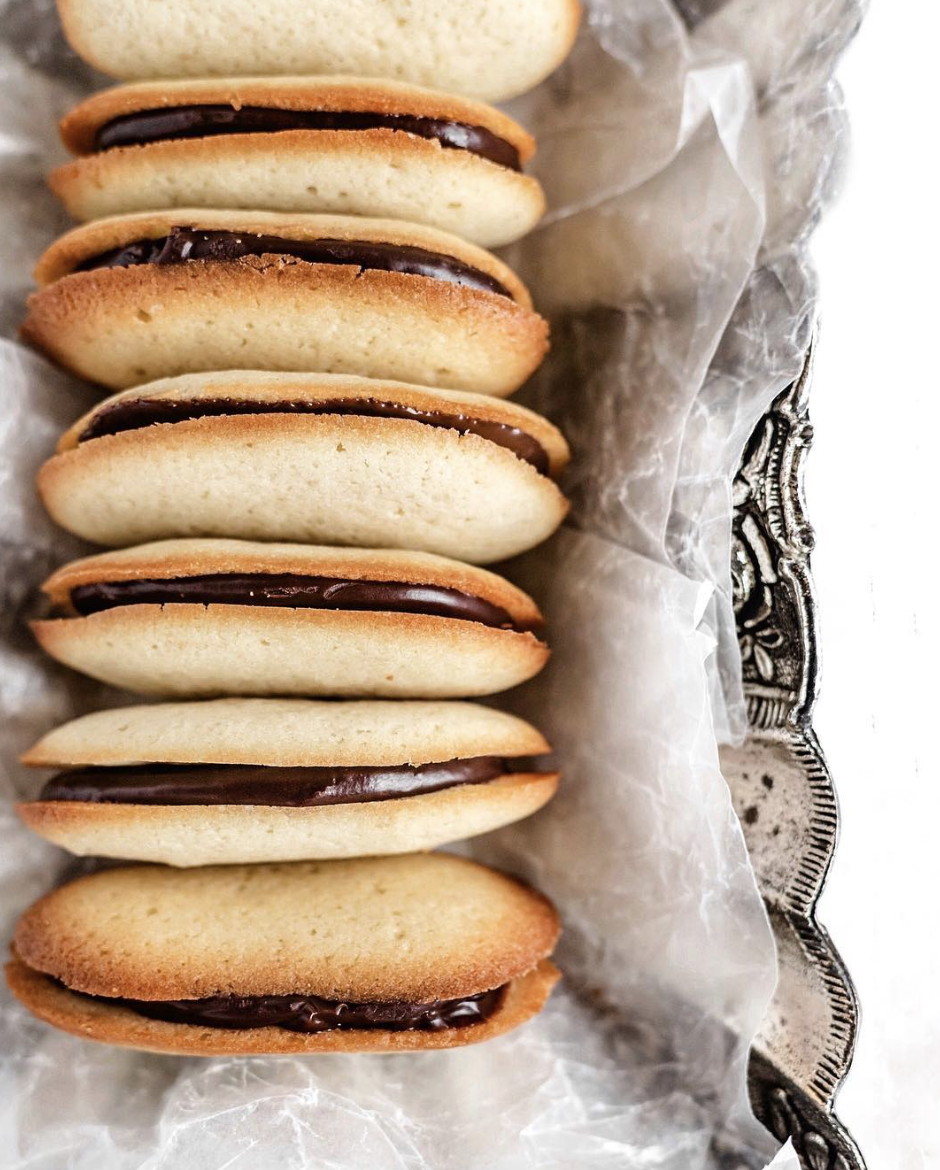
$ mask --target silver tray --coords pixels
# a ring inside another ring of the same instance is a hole
[[[839,815],[833,783],[811,723],[819,678],[816,612],[810,567],[813,533],[804,513],[803,466],[813,436],[807,408],[813,355],[810,346],[800,377],[777,398],[748,441],[734,484],[732,568],[735,607],[750,731],[742,747],[722,749],[722,762],[776,940],[780,981],[750,1055],[749,1088],[755,1114],[781,1141],[791,1137],[802,1164],[810,1170],[864,1170],[864,1161],[854,1141],[834,1111],[834,1099],[851,1063],[858,1021],[856,994],[844,964],[815,912],[836,845]]]

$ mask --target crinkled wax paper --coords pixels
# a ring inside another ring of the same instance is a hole
[[[574,446],[571,520],[549,544],[506,568],[545,604],[556,654],[548,672],[504,700],[542,725],[557,747],[566,778],[556,801],[536,817],[461,848],[533,880],[557,901],[567,925],[558,956],[567,976],[542,1016],[511,1036],[450,1054],[199,1061],[115,1051],[58,1034],[31,1019],[3,994],[0,1147],[9,1170],[290,1170],[313,1166],[358,1170],[583,1170],[765,1166],[776,1146],[749,1116],[744,1093],[744,1058],[774,985],[773,942],[717,761],[717,741],[743,731],[743,705],[730,599],[730,475],[754,421],[798,370],[811,328],[815,289],[803,248],[838,171],[843,126],[832,66],[858,19],[857,0],[588,0],[586,26],[568,63],[512,108],[540,137],[536,168],[552,206],[541,228],[508,252],[553,324],[553,355],[520,397],[562,424]],[[119,697],[40,660],[22,626],[44,573],[76,549],[44,519],[31,489],[33,472],[92,394],[14,341],[32,261],[64,222],[41,177],[61,157],[53,122],[68,105],[100,81],[70,56],[59,35],[51,0],[0,0],[0,330],[0,557],[2,600],[0,926],[6,938],[21,908],[65,873],[83,868],[17,826],[10,799],[37,787],[16,763],[17,754],[54,722]]]

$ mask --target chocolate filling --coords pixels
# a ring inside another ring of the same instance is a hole
[[[508,289],[494,277],[456,258],[417,246],[379,241],[326,239],[298,240],[266,235],[222,230],[198,230],[183,226],[172,228],[168,236],[134,241],[84,260],[75,266],[76,271],[150,264],[162,266],[194,261],[235,261],[249,256],[284,255],[312,264],[345,265],[364,270],[377,270],[420,276],[512,298]]]
[[[211,574],[165,579],[138,579],[99,582],[73,587],[70,595],[71,605],[77,614],[84,616],[122,605],[187,603],[204,605],[223,604],[340,610],[397,612],[446,617],[482,623],[487,626],[521,632],[536,632],[542,623],[516,622],[506,610],[482,598],[445,586],[323,577],[289,573],[277,574]]]
[[[456,999],[424,1002],[348,1002],[331,1000],[309,995],[221,996],[192,1000],[151,1001],[90,996],[98,1002],[127,1008],[150,1018],[176,1023],[234,1029],[278,1027],[297,1032],[312,1033],[342,1030],[440,1031],[482,1023],[493,1015],[502,1004],[508,984],[493,990]]]
[[[543,474],[549,472],[549,457],[539,441],[520,428],[459,413],[449,413],[371,399],[342,399],[326,401],[257,401],[226,398],[182,400],[139,398],[119,401],[99,411],[78,438],[79,443],[156,424],[174,423],[211,416],[274,414],[352,415],[362,417],[406,419],[433,426],[476,435],[505,448]]]
[[[354,131],[386,128],[439,141],[443,147],[466,150],[501,166],[520,172],[521,162],[518,150],[510,143],[483,127],[455,121],[412,115],[345,111],[299,110],[208,104],[140,111],[116,117],[102,126],[95,135],[94,149],[100,151],[170,139],[193,138],[253,133],[272,133],[294,130]]]
[[[337,767],[323,766],[274,766],[231,764],[153,764],[88,768],[66,771],[54,777],[43,788],[37,800],[157,805],[253,805],[304,807],[380,801],[434,792],[461,785],[485,783],[503,775],[524,770],[538,770],[530,760],[487,756],[410,766],[400,765]]]

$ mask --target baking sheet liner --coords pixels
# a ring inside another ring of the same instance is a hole
[[[574,54],[552,78],[511,108],[540,138],[536,167],[552,206],[541,228],[508,252],[553,323],[553,355],[520,397],[560,423],[574,445],[571,522],[546,547],[507,567],[547,608],[555,653],[546,675],[505,699],[544,728],[559,750],[566,778],[557,800],[537,817],[462,848],[535,881],[558,902],[567,926],[558,956],[567,976],[539,1020],[479,1049],[408,1056],[200,1061],[112,1051],[52,1032],[4,997],[0,1003],[0,1142],[11,1170],[335,1166],[348,1170],[651,1167],[690,1170],[728,1164],[766,1166],[776,1145],[750,1118],[744,1090],[746,1051],[774,987],[773,942],[718,763],[717,743],[743,734],[744,714],[730,597],[730,476],[752,424],[801,367],[816,295],[804,243],[838,175],[843,129],[832,64],[859,18],[852,0],[689,2],[592,0]],[[21,909],[65,872],[83,868],[18,827],[9,802],[42,782],[16,765],[17,754],[57,720],[122,698],[41,660],[22,625],[43,575],[78,548],[43,517],[30,482],[58,435],[95,396],[15,341],[32,262],[65,222],[41,178],[62,156],[54,119],[100,80],[69,55],[47,0],[0,0],[0,240],[0,394],[0,592],[2,599],[0,920],[6,936]]]

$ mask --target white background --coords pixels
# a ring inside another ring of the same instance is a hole
[[[852,1130],[872,1170],[940,1168],[940,712],[937,707],[940,660],[940,492],[937,487],[940,468],[940,183],[940,9],[935,0],[875,0],[839,74],[852,124],[852,153],[844,191],[815,237],[814,254],[821,280],[822,331],[810,408],[817,435],[808,470],[808,506],[818,534],[814,566],[819,598],[824,677],[815,723],[835,778],[842,807],[842,837],[819,912],[854,977],[863,1012],[855,1061],[836,1108]]]

